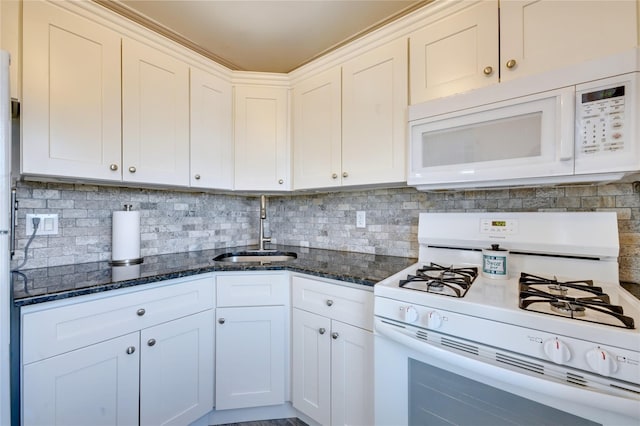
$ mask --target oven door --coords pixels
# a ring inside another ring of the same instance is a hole
[[[558,424],[590,425],[594,424],[615,425],[636,424],[640,414],[640,398],[632,392],[584,389],[578,384],[572,384],[569,375],[564,382],[555,378],[547,378],[534,368],[530,371],[517,365],[518,359],[508,355],[509,361],[502,366],[499,358],[495,363],[482,356],[485,351],[480,345],[447,336],[448,347],[428,342],[427,334],[438,334],[431,331],[375,317],[375,425],[446,424],[469,425],[525,425]],[[520,357],[524,366],[528,365],[527,360]],[[486,348],[488,352],[496,352],[495,348]]]

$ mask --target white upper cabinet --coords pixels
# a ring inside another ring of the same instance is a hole
[[[343,97],[342,106],[342,185],[361,185],[402,182],[406,180],[406,130],[407,116],[408,58],[407,39],[400,38],[361,55],[344,64],[342,70]]]
[[[638,2],[625,0],[586,0],[568,1],[546,0],[500,0],[500,64],[501,82],[597,58],[629,49],[637,45],[637,26]]]
[[[575,0],[569,1],[545,0],[484,0],[480,1],[456,3],[433,16],[428,24],[410,35],[410,103],[414,104],[529,75],[540,73],[630,49],[638,44],[637,16],[638,2],[622,0]]]
[[[121,181],[121,105],[120,62],[121,40],[118,34],[89,20],[64,10],[51,3],[28,1],[23,3],[23,75],[21,173],[31,175],[94,179],[110,181]]]
[[[410,35],[410,82],[411,104],[466,91],[498,82],[499,74],[498,37],[498,0],[485,0],[464,8],[435,21]]]
[[[235,150],[235,190],[253,190],[257,191],[270,190],[282,191],[291,189],[290,176],[290,168],[288,104],[288,89],[279,87],[244,85],[235,86],[234,128]]]
[[[211,74],[195,68],[191,68],[190,75],[190,168],[190,186],[196,188],[208,188],[233,189],[233,149],[232,126],[232,90],[230,82]]]
[[[122,109],[123,167],[123,180],[133,182],[185,186],[189,186],[189,67],[184,62],[134,40],[124,39],[122,51]]]
[[[341,151],[342,147],[341,67],[336,67],[305,80],[293,88],[293,157],[294,189],[317,188],[339,186],[342,181]]]

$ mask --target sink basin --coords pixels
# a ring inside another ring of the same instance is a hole
[[[293,252],[287,252],[266,250],[264,251],[250,251],[230,252],[221,254],[213,258],[214,261],[233,263],[249,262],[262,263],[283,262],[295,259],[297,258],[297,254]]]

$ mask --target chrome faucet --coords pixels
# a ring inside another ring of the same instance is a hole
[[[260,198],[260,217],[259,240],[259,251],[265,251],[265,246],[264,248],[265,243],[271,243],[271,237],[266,237],[264,234],[264,221],[266,220],[267,216],[266,210],[267,202],[266,196],[262,195]]]

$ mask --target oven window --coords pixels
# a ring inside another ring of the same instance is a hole
[[[558,410],[450,372],[409,358],[408,420],[410,425],[449,425],[488,426],[511,425],[597,425],[598,423]]]

